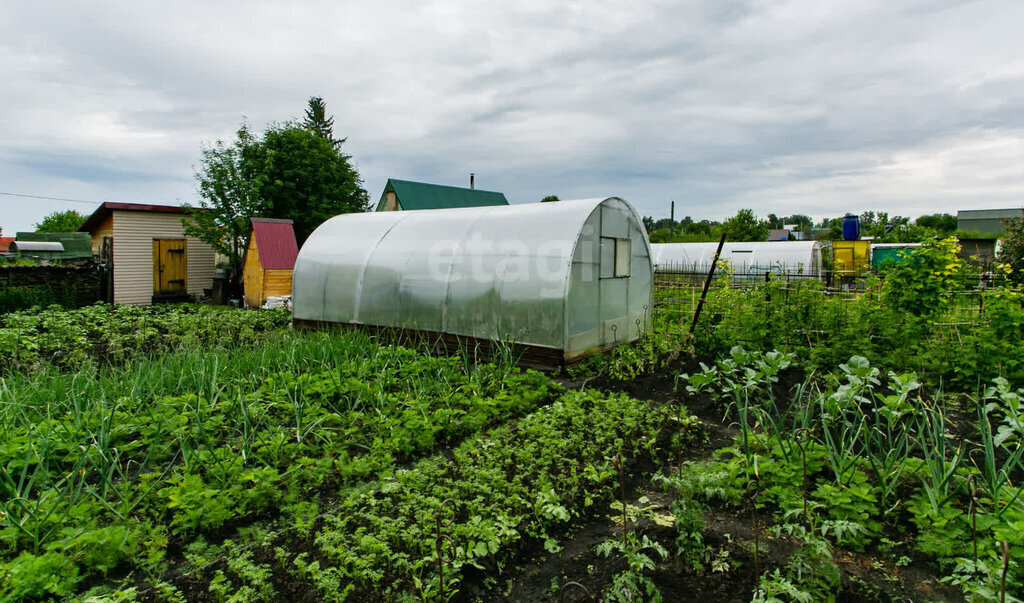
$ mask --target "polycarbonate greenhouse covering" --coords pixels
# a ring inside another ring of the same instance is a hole
[[[779,274],[818,276],[821,270],[821,247],[818,241],[783,241],[779,242],[728,242],[724,244],[720,258],[729,261],[730,267],[738,273],[752,273],[768,271]],[[718,242],[699,243],[664,243],[651,245],[653,262],[658,272],[706,273],[710,268]]]
[[[295,265],[293,285],[294,319],[371,325],[468,336],[563,350],[566,360],[639,338],[648,328],[651,311],[652,264],[649,243],[639,215],[625,200],[612,197],[522,205],[344,214],[328,220],[313,232],[301,249]]]

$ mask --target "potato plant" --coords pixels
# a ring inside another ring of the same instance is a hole
[[[167,547],[275,516],[288,525],[308,522],[310,503],[325,493],[373,479],[440,447],[453,445],[487,427],[530,412],[553,397],[560,388],[540,373],[499,365],[428,356],[409,349],[378,344],[361,335],[282,333],[256,347],[198,354],[188,349],[117,366],[91,364],[78,373],[31,369],[0,379],[0,599],[72,595],[83,581],[126,570],[156,579],[165,573]]]

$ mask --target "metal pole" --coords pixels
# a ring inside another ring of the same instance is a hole
[[[718,246],[714,255],[713,262],[705,281],[700,299],[690,327],[690,334],[694,333],[703,305],[704,305],[707,293],[714,275],[718,260],[726,239],[726,233],[723,231]]]
[[[670,210],[670,225],[668,241],[669,243],[673,242],[674,228],[675,223],[674,218],[674,201],[671,201]]]

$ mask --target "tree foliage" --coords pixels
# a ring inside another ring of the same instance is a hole
[[[921,216],[915,220],[915,225],[922,227],[929,228],[945,235],[953,234],[957,229],[957,220],[956,216],[946,213],[937,213],[935,214],[925,215]]]
[[[716,240],[720,233],[720,223],[704,220],[696,224],[691,216],[686,216],[679,220],[673,220],[669,218],[663,218],[655,220],[651,217],[644,217],[643,221],[651,242],[656,243],[675,242],[696,242]]]
[[[1010,281],[1020,284],[1024,284],[1024,212],[1022,212],[1022,218],[1013,220],[1004,220],[1003,222],[1006,228],[997,259],[999,263],[1010,270],[1007,277]]]
[[[35,224],[35,232],[75,232],[84,222],[86,217],[73,210],[56,211],[46,216],[39,223]]]
[[[244,148],[241,163],[242,177],[254,186],[266,217],[292,219],[297,239],[300,246],[313,230],[327,219],[341,213],[368,211],[369,200],[358,172],[351,164],[349,156],[339,151],[334,144],[304,127],[293,122],[267,128],[261,140]]]
[[[560,201],[559,197],[556,195],[549,195],[541,199],[542,204],[543,203],[550,202],[555,202]]]
[[[741,209],[737,214],[723,223],[723,229],[726,234],[728,241],[735,242],[762,241],[767,239],[769,229],[769,225],[767,221],[761,220],[754,216],[753,211],[749,209]]]
[[[202,150],[201,166],[196,170],[200,200],[190,218],[184,220],[186,233],[208,243],[218,252],[229,258],[234,274],[240,276],[244,250],[251,227],[250,217],[290,218],[294,224],[297,242],[301,245],[311,232],[325,220],[339,213],[366,211],[369,207],[368,197],[350,157],[338,149],[345,139],[333,139],[333,117],[326,117],[326,105],[321,97],[311,97],[304,123],[288,122],[270,127],[260,136],[253,134],[244,123],[238,131],[236,140],[230,144],[220,141]]]
[[[322,97],[316,96],[312,96],[309,100],[302,126],[319,137],[331,143],[332,147],[336,149],[347,139],[335,139],[333,134],[334,116],[326,116],[326,104]]]
[[[249,218],[263,215],[264,207],[256,192],[255,183],[242,175],[241,160],[247,149],[258,143],[244,123],[237,132],[237,140],[230,145],[218,140],[214,145],[203,148],[201,166],[196,173],[199,186],[200,201],[197,206],[185,205],[196,210],[190,213],[190,218],[183,219],[185,233],[211,245],[215,251],[227,257],[235,275],[240,275],[242,267],[242,256],[250,228]]]
[[[907,261],[896,263],[886,273],[882,292],[883,300],[892,307],[919,316],[932,316],[947,306],[952,292],[961,287],[966,263],[958,256],[959,246],[954,237],[940,240],[932,240],[924,242],[921,247],[912,250]]]

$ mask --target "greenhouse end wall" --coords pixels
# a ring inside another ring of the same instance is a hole
[[[624,200],[611,198],[527,205],[338,215],[324,223],[307,239],[296,262],[293,289],[294,319],[304,321],[368,325],[503,341],[560,350],[568,360],[638,338],[647,328],[650,314],[652,273],[650,246],[638,215]]]

